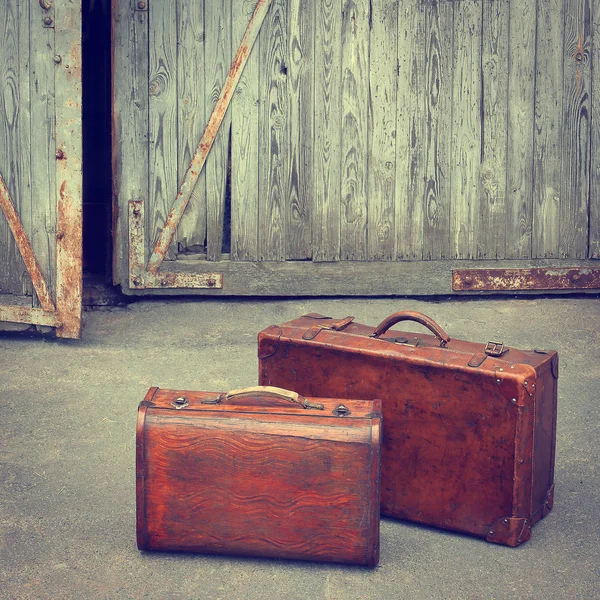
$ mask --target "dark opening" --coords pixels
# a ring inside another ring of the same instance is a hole
[[[111,168],[111,37],[110,0],[90,0],[83,2],[82,25],[82,81],[83,165],[83,274],[101,276],[108,281],[111,276],[111,214],[112,194],[111,183],[112,179]]]

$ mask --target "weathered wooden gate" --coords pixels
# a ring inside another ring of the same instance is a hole
[[[80,336],[81,314],[81,6],[81,0],[3,0],[0,4],[0,181],[0,321],[55,328],[57,337],[76,338]],[[1,330],[10,327],[0,323]]]
[[[130,294],[332,295],[337,294],[444,294],[463,291],[600,287],[595,259],[600,258],[600,126],[600,88],[600,0],[273,0],[217,138],[158,272],[148,262],[154,249],[171,236],[161,234],[256,4],[256,0],[113,0],[114,70],[115,282]],[[463,273],[472,268],[501,270],[494,273]]]

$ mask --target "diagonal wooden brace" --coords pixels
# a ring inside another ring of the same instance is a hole
[[[222,89],[207,126],[186,173],[176,198],[171,208],[163,229],[156,243],[146,268],[149,273],[156,274],[164,259],[167,250],[172,241],[177,227],[183,215],[223,120],[251,51],[273,0],[258,0],[253,14],[232,64],[226,81]]]
[[[55,312],[55,307],[49,292],[47,285],[28,238],[10,197],[8,189],[1,175],[0,176],[0,207],[4,213],[28,272],[31,277],[34,288],[43,310],[47,312]]]

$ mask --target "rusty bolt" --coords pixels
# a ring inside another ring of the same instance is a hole
[[[581,279],[581,275],[578,273],[574,273],[572,277],[573,281],[579,281]]]
[[[161,287],[162,285],[163,287],[168,285],[168,280],[166,279],[161,279],[160,283]]]
[[[473,278],[470,276],[465,276],[463,280],[465,285],[471,285],[473,282]]]
[[[577,52],[574,58],[576,62],[582,62],[584,57],[583,58],[583,54],[581,52]]]
[[[135,276],[132,280],[132,281],[135,286],[139,286],[142,284],[142,280],[140,276]]]
[[[61,160],[65,158],[65,155],[63,150],[61,149],[57,149],[55,155],[57,160]]]
[[[43,23],[47,26],[51,26],[53,23],[53,19],[50,17],[48,16],[44,18]]]
[[[215,287],[216,285],[216,280],[212,277],[207,280],[208,287]]]
[[[53,59],[56,64],[60,64],[62,61],[62,57],[59,55],[55,55],[53,58]]]
[[[137,5],[140,10],[145,10],[147,6],[147,4],[145,1],[141,0],[140,0]]]
[[[63,231],[58,231],[56,234],[56,239],[58,240],[62,240],[64,238],[65,234]]]

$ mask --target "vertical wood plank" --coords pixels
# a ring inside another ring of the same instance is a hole
[[[207,123],[227,77],[232,62],[231,33],[231,0],[224,0],[220,2],[205,2],[205,63],[206,123]],[[217,261],[221,258],[223,239],[223,230],[229,149],[231,118],[231,114],[229,110],[223,121],[205,165],[207,225],[207,260]]]
[[[56,108],[56,146],[57,158],[55,162],[56,176],[57,221],[56,250],[56,308],[59,325],[56,330],[56,336],[63,338],[79,338],[81,334],[82,287],[82,130],[81,111],[82,91],[81,4],[76,0],[55,3],[55,51],[62,59],[55,72]]]
[[[531,256],[532,208],[533,200],[533,138],[532,125],[534,118],[536,13],[535,3],[528,0],[511,0],[510,7],[509,79],[508,84],[508,121],[506,223],[506,258],[527,258]]]
[[[367,225],[368,255],[369,260],[395,260],[395,214],[396,178],[396,132],[397,110],[397,76],[398,54],[397,42],[398,20],[398,3],[394,0],[372,0],[369,82],[369,142],[367,162],[369,174],[367,204],[368,221]]]
[[[22,118],[21,105],[28,103],[28,93],[24,98],[20,95],[24,92],[21,77],[20,54],[23,50],[19,39],[21,31],[20,22],[22,16],[17,0],[10,0],[0,5],[0,107],[0,170],[17,213],[20,217],[26,232],[31,232],[30,207],[30,190],[23,186],[26,181],[24,170],[29,164],[28,160],[23,164],[24,145],[28,140],[28,134],[25,128],[28,120]],[[31,284],[24,264],[4,214],[0,210],[0,289],[0,293],[19,295],[31,294]],[[28,110],[25,105],[25,115]]]
[[[183,179],[206,126],[204,87],[204,41],[205,37],[204,24],[204,2],[196,0],[178,0],[177,9],[177,141],[177,181],[179,186]],[[200,175],[178,227],[175,238],[179,251],[190,250],[204,253],[206,238],[206,180],[204,170]]]
[[[113,252],[113,283],[129,287],[129,229],[128,224],[129,200],[142,199],[146,204],[146,213],[150,212],[149,207],[149,86],[149,34],[148,11],[135,10],[136,0],[113,0],[112,9],[113,62],[113,164],[114,215]]]
[[[288,64],[289,124],[289,151],[290,155],[289,190],[286,215],[286,244],[285,255],[288,260],[304,260],[312,257],[311,236],[311,200],[313,184],[310,160],[313,137],[314,71],[314,23],[315,3],[298,0],[289,0],[289,27],[287,57]]]
[[[30,35],[31,75],[30,89],[31,105],[31,168],[32,222],[31,245],[52,295],[55,290],[56,252],[56,161],[55,100],[55,72],[59,67],[54,63],[55,49],[55,29],[42,27],[43,16],[34,4],[30,14]]]
[[[591,133],[590,129],[591,57],[591,0],[565,0],[565,7],[563,112],[561,141],[562,151],[561,193],[560,212],[560,258],[586,258],[588,251],[588,212],[590,149]]]
[[[454,45],[453,52],[454,70],[453,93],[452,143],[452,193],[451,216],[451,248],[454,258],[471,259],[476,258],[476,231],[479,224],[480,196],[480,184],[479,180],[482,148],[481,113],[481,48],[482,4],[480,0],[465,0],[455,7],[454,18]]]
[[[397,134],[396,147],[397,151],[396,208],[396,257],[401,260],[421,260],[423,255],[423,207],[425,191],[425,167],[423,142],[425,134],[425,96],[423,92],[425,76],[425,11],[422,3],[404,2],[399,5],[398,30],[398,53]]]
[[[563,93],[563,69],[562,48],[564,17],[563,0],[546,0],[537,3],[537,26],[534,155],[534,191],[532,245],[532,258],[557,258],[559,253],[559,210],[561,199],[561,152],[560,148]]]
[[[369,62],[369,25],[370,11],[369,0],[344,0],[342,16],[342,120],[341,132],[342,137],[341,192],[341,260],[366,260],[368,256],[367,251],[367,191],[368,182],[367,169],[367,125]]]
[[[594,0],[592,8],[592,54],[591,61],[592,109],[591,118],[592,147],[590,179],[590,193],[589,258],[600,259],[600,0]]]
[[[163,0],[149,3],[149,91],[150,187],[149,208],[146,212],[150,234],[146,237],[153,247],[164,225],[173,202],[178,192],[177,169],[177,38],[177,7],[176,0]],[[173,243],[167,254],[166,260],[174,260],[176,250]]]
[[[505,205],[507,173],[506,169],[507,153],[507,122],[508,84],[509,4],[504,0],[484,0],[483,8],[482,71],[482,87],[483,151],[480,177],[482,191],[479,224],[477,230],[477,258],[499,259],[505,256],[506,219]],[[533,132],[530,124],[528,131]]]
[[[248,59],[231,105],[232,135],[231,248],[231,259],[236,260],[254,261],[258,258],[259,152],[259,124],[260,104],[259,89],[260,45],[261,41],[259,36]],[[255,8],[256,0],[232,0],[232,36],[233,48],[238,47]]]
[[[426,34],[425,123],[426,123],[425,144],[426,179],[423,235],[424,241],[423,258],[427,260],[444,259],[450,258],[450,227],[449,223],[451,194],[452,106],[453,64],[452,57],[454,4],[449,2],[444,3],[428,2],[426,6]]]
[[[289,97],[287,91],[287,15],[286,0],[273,0],[270,11],[265,20],[261,34],[260,56],[262,66],[260,92],[261,99],[260,134],[261,159],[259,165],[259,260],[285,260],[285,225],[287,198],[289,187],[289,139],[287,118]]]
[[[335,261],[340,259],[340,234],[341,146],[340,132],[341,118],[341,0],[323,0],[316,3],[315,42],[315,105],[313,168],[314,180],[313,218],[312,223],[313,260],[317,262]]]

